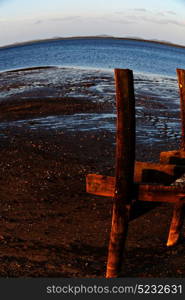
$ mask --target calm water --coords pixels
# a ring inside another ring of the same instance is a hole
[[[129,68],[137,72],[157,74],[171,76],[175,76],[176,68],[185,68],[185,48],[181,48],[147,42],[110,39],[73,39],[71,40],[67,40],[53,41],[22,46],[0,49],[0,71],[36,66],[48,66],[52,65],[57,66],[64,66],[111,69],[118,68]]]

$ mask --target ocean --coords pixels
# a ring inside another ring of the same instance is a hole
[[[164,140],[173,144],[180,139],[179,97],[176,73],[176,68],[185,69],[185,48],[151,42],[105,38],[79,38],[75,39],[55,40],[24,45],[11,46],[4,48],[0,48],[0,102],[15,98],[23,98],[29,101],[30,97],[38,98],[67,97],[85,98],[95,102],[115,102],[115,93],[113,68],[128,68],[133,69],[136,99],[137,141],[151,146],[157,142],[162,143]],[[31,122],[24,120],[12,121],[14,126],[28,126],[34,130],[39,127],[52,129],[63,128],[67,130],[108,130],[115,131],[115,109],[110,113],[80,113],[72,115],[58,116],[52,115],[45,117],[36,118]],[[1,128],[5,128],[10,125],[10,122],[1,122]],[[143,125],[142,119],[148,120],[147,124]],[[42,92],[47,89],[47,94]],[[42,69],[38,67],[47,67]]]
[[[12,46],[0,49],[0,71],[37,66],[54,66],[79,67],[103,69],[126,68],[132,69],[136,72],[146,73],[160,75],[175,76],[176,68],[185,68],[185,48],[181,48],[169,45],[141,41],[104,38],[80,38],[76,39],[54,40],[46,42],[19,46]]]

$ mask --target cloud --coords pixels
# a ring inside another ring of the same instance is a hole
[[[43,20],[38,20],[33,24],[38,25],[45,22],[69,22],[78,20],[83,19],[79,16],[67,16],[65,17],[60,17],[50,18]]]
[[[183,20],[177,19],[177,14],[174,12],[170,10],[159,11],[157,10],[153,11],[148,9],[142,8],[133,8],[135,9],[130,9],[126,11],[115,12],[113,17],[108,20],[112,19],[112,22],[122,23],[126,24],[133,23],[141,23],[145,22],[146,23],[151,23],[165,25],[174,25],[178,26],[185,27],[185,21]],[[185,0],[184,0],[184,4],[185,2]]]
[[[33,24],[37,25],[43,23],[43,21],[42,20],[38,20]]]
[[[142,16],[142,20],[147,22],[151,22],[153,23],[165,25],[166,23],[166,25],[169,24],[185,27],[185,22],[180,20],[178,22],[176,19],[172,19],[163,17],[164,18],[159,18],[154,16],[152,17]]]
[[[55,22],[61,22],[68,21],[72,21],[82,18],[79,16],[68,16],[64,17],[59,17],[50,19],[50,21]]]
[[[138,22],[135,20],[129,20],[122,18],[124,19],[110,18],[101,18],[105,20],[103,21],[108,21],[112,23],[128,24],[133,24]]]
[[[144,8],[134,8],[132,9],[128,9],[129,12],[142,13],[147,13],[150,11]],[[121,15],[125,14],[125,11],[116,11],[115,14]]]
[[[141,12],[148,12],[148,10],[144,8],[135,8],[133,9],[132,10],[132,11]]]
[[[166,11],[166,14],[175,15],[173,16],[178,15],[173,11]]]

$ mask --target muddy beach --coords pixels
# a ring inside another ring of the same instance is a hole
[[[115,112],[113,82],[112,74],[82,71],[76,77],[77,70],[70,72],[53,68],[21,70],[16,72],[5,72],[0,74],[0,184],[0,196],[1,200],[0,215],[0,277],[104,277],[106,264],[111,218],[112,199],[88,195],[85,190],[85,178],[88,173],[96,173],[114,176],[115,136]],[[143,204],[145,213],[132,221],[130,226],[122,272],[122,277],[184,277],[185,273],[184,256],[185,258],[184,227],[182,237],[178,245],[172,248],[167,248],[166,244],[173,206],[169,204],[152,204]],[[137,145],[136,154],[137,160],[158,162],[160,151],[175,149],[179,147],[180,133],[179,109],[176,101],[170,103],[158,95],[139,88],[145,84],[145,80],[136,77]]]

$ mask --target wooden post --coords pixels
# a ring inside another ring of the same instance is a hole
[[[185,70],[181,69],[177,69],[177,74],[179,87],[180,99],[180,107],[181,127],[181,133],[182,131],[181,140],[181,148],[180,150],[176,150],[165,152],[161,152],[160,155],[160,162],[163,163],[170,164],[168,163],[177,164],[185,164]]]
[[[181,117],[182,136],[181,139],[181,150],[185,150],[185,70],[179,69],[177,69],[177,73],[179,86],[180,94],[180,99]]]
[[[178,242],[180,235],[181,229],[183,225],[185,210],[185,205],[183,202],[179,201],[174,205],[174,206],[172,219],[170,227],[169,235],[167,243],[167,246],[173,246]]]
[[[123,252],[128,230],[129,215],[131,203],[134,175],[135,149],[135,103],[133,79],[133,74],[131,70],[125,69],[126,70],[119,69],[115,69],[116,94],[117,114],[117,124],[116,147],[116,170],[115,183],[114,200],[112,216],[112,226],[110,236],[106,277],[108,278],[119,277],[122,264]]]
[[[180,234],[182,228],[185,215],[184,206],[184,204],[180,202],[177,202],[174,207],[173,214],[168,237],[167,246],[173,246],[178,242]],[[184,151],[185,149],[185,70],[179,69],[177,69],[177,73],[179,86],[180,94],[180,98],[181,118],[182,129],[181,146],[181,150]]]

